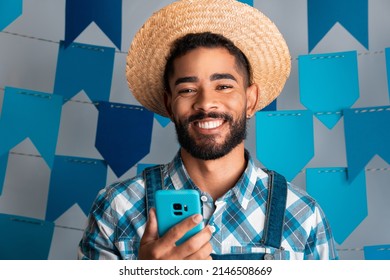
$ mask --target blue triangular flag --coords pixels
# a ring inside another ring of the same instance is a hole
[[[0,214],[0,227],[1,231],[0,246],[0,260],[44,260],[48,259],[52,239],[54,230],[54,223],[31,218],[19,216],[3,214]]]
[[[0,121],[0,155],[4,154],[28,137],[32,142],[45,160],[50,168],[53,164],[57,142],[62,106],[62,96],[23,89],[5,87],[2,115]]]
[[[8,153],[5,154],[1,155],[0,156],[0,196],[2,193],[2,191],[5,180],[7,166],[8,160]]]
[[[57,65],[54,89],[55,94],[63,96],[65,101],[70,99],[84,89],[90,100],[95,101],[99,100],[108,101],[110,94],[112,80],[115,50],[112,48],[76,43],[72,43],[67,49],[61,41],[58,54]]]
[[[309,111],[261,111],[256,113],[256,151],[258,160],[268,168],[276,171],[284,175],[288,180],[292,180],[304,167],[311,159],[314,155],[313,119],[313,114]]]
[[[368,40],[368,0],[308,0],[308,20],[309,52],[311,52],[316,45],[338,21],[346,30],[348,30],[367,50],[369,45]]]
[[[334,127],[342,116],[341,111],[351,107],[359,97],[359,88],[358,71],[357,54],[355,50],[350,52],[343,52],[327,54],[304,55],[300,56],[298,64],[299,68],[299,76],[300,98],[302,104],[307,108],[314,112],[316,117],[330,129]]]
[[[105,102],[99,102],[98,107],[99,113],[95,145],[98,150],[116,175],[119,178],[133,166],[150,152],[150,149],[154,114],[143,107],[139,106]]]
[[[0,3],[0,32],[15,20],[22,14],[23,2],[23,0],[1,0]]]
[[[364,246],[364,256],[365,260],[390,260],[390,244],[386,244],[386,245]]]
[[[348,168],[348,176],[349,180],[354,180],[357,176],[365,167],[370,160],[376,155],[379,156],[390,164],[390,131],[389,127],[390,121],[390,106],[384,106],[382,107],[378,107],[360,108],[344,110],[344,124],[346,149]]]
[[[171,121],[169,118],[161,116],[162,115],[155,114],[154,116],[162,127],[166,127]]]
[[[102,0],[98,1],[94,0],[66,0],[65,37],[65,46],[67,47],[94,21],[100,28],[115,45],[119,49],[121,49],[122,25],[122,0]]]
[[[107,175],[107,165],[101,160],[85,158],[64,156],[56,156],[52,172],[51,173],[50,184],[46,214],[46,220],[53,221],[65,212],[73,205],[77,203],[86,215],[88,214],[92,204],[99,190],[105,187]]]
[[[253,6],[253,4],[254,0],[238,0],[241,2],[247,4],[251,6]]]
[[[317,200],[324,211],[332,228],[335,240],[341,245],[346,239],[368,215],[365,173],[364,171],[360,173],[354,182],[350,183],[347,179],[347,172],[346,168],[308,168],[306,171],[306,191]]]

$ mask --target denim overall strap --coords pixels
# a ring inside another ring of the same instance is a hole
[[[154,195],[157,190],[161,190],[163,185],[162,169],[163,165],[158,165],[146,168],[143,172],[143,175],[145,183],[146,199],[146,211],[147,217],[151,207],[155,207],[155,201]]]
[[[264,228],[264,233],[261,242],[262,244],[276,248],[280,248],[282,240],[285,213],[287,197],[287,183],[285,178],[281,175],[274,171],[268,170],[263,170],[269,175],[268,184],[268,195],[267,200],[265,221]]]
[[[287,197],[287,183],[284,177],[274,171],[264,170],[269,175],[268,184],[268,195],[266,205],[266,214],[263,235],[261,242],[264,247],[272,247],[276,249],[281,249],[281,245],[283,232],[284,219]],[[274,255],[271,253],[247,253],[243,254],[224,254],[220,255],[214,254],[211,255],[214,260],[270,260],[274,259]]]

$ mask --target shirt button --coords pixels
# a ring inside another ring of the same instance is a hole
[[[208,198],[204,195],[201,196],[201,201],[206,202],[207,202],[208,199],[206,199]]]
[[[274,256],[271,254],[266,253],[264,256],[264,260],[274,260]]]
[[[209,226],[210,229],[213,234],[216,230],[215,226],[211,226],[213,225]]]

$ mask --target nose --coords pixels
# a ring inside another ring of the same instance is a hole
[[[205,112],[214,110],[218,108],[219,103],[214,93],[210,90],[204,89],[200,89],[202,90],[199,90],[193,105],[194,110],[199,111],[203,111]]]

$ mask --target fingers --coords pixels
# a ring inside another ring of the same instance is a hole
[[[201,259],[203,260],[208,259],[212,251],[212,247],[210,241],[212,234],[212,232],[209,226],[207,226],[198,233],[179,246],[177,248],[178,254],[183,256],[184,259]]]
[[[181,238],[190,230],[203,221],[203,218],[199,213],[188,218],[171,228],[164,236],[161,241],[168,244],[174,244]]]
[[[141,242],[141,245],[150,243],[151,242],[156,241],[158,238],[158,232],[156,216],[155,209],[153,208],[151,208],[149,212],[149,216],[146,224],[145,231],[140,242]]]

